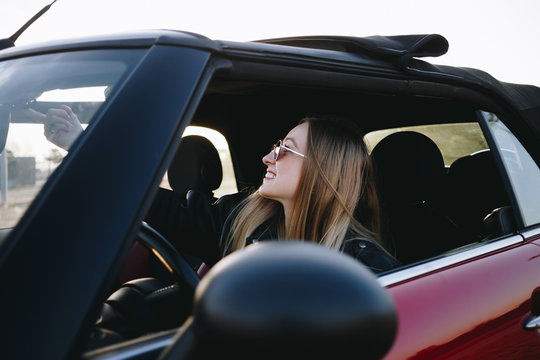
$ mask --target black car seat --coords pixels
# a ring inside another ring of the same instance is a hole
[[[222,164],[217,150],[212,143],[206,137],[195,135],[189,135],[183,137],[167,171],[168,182],[173,192],[182,199],[187,199],[189,192],[193,191],[206,194],[210,202],[216,201],[214,192],[221,184],[223,175],[222,170]],[[163,278],[169,277],[163,269],[162,265],[153,256],[149,256],[148,251],[137,241],[132,248],[125,266],[120,275],[121,283],[149,274]],[[182,254],[195,270],[201,266],[201,260],[189,254]]]
[[[169,166],[167,172],[167,176],[169,184],[172,190],[182,198],[186,199],[195,192],[205,194],[211,203],[218,199],[215,196],[214,192],[221,184],[223,177],[222,163],[217,150],[211,141],[205,137],[197,135],[189,135],[182,138],[176,153]],[[188,254],[183,254],[187,261],[196,269],[200,268],[201,262],[199,259]]]
[[[389,135],[378,143],[372,151],[372,155],[375,167],[375,176],[381,211],[381,233],[383,240],[390,249],[394,248],[397,259],[405,264],[411,263],[437,255],[447,250],[452,246],[448,244],[457,236],[455,227],[441,210],[441,192],[446,172],[442,155],[438,147],[428,136],[412,131],[403,131]]]
[[[169,184],[174,192],[185,198],[190,190],[195,190],[207,194],[210,198],[214,198],[214,192],[221,184],[223,176],[222,169],[222,164],[217,150],[212,143],[206,137],[195,135],[190,135],[182,138],[178,149],[168,169],[167,174]]]
[[[478,240],[495,237],[511,232],[514,228],[514,220],[504,186],[493,157],[489,150],[485,150],[455,160],[451,165],[448,171],[447,195],[448,199],[448,214],[461,228],[465,229]]]

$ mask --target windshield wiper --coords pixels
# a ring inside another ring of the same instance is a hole
[[[8,38],[0,39],[0,50],[11,47],[15,46],[15,42],[18,38],[26,29],[46,12],[50,9],[50,7],[58,0],[54,0],[43,8],[37,13],[18,30],[12,35]]]

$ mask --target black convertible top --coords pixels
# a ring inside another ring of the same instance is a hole
[[[258,42],[265,43],[340,51],[367,56],[389,62],[402,71],[421,78],[468,87],[492,97],[506,111],[522,120],[514,130],[520,133],[527,143],[527,147],[536,154],[540,154],[540,145],[535,139],[540,138],[540,88],[535,86],[509,83],[499,81],[489,74],[483,71],[475,69],[440,65],[436,65],[417,59],[424,57],[435,57],[443,55],[448,51],[449,45],[447,39],[437,34],[422,34],[420,35],[374,36],[365,37],[317,36],[295,37],[264,40]]]
[[[485,72],[477,69],[435,65],[416,59],[424,57],[435,57],[443,55],[448,51],[449,43],[443,36],[436,34],[420,35],[374,36],[364,37],[324,36],[315,36],[297,37],[262,40],[257,42],[311,48],[333,50],[369,56],[390,62],[403,71],[425,76],[444,79],[451,79],[467,82],[480,88],[486,88],[498,94],[521,111],[540,107],[540,88],[532,85],[523,85],[501,82]]]

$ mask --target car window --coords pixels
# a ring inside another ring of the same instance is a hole
[[[377,170],[376,180],[381,210],[381,236],[386,242],[388,249],[393,252],[403,265],[416,264],[431,259],[437,259],[478,246],[513,233],[516,229],[513,223],[513,212],[501,174],[496,164],[494,155],[489,146],[479,123],[454,123],[384,129],[369,133],[365,137]],[[433,241],[435,233],[438,241]],[[437,153],[442,154],[444,160]]]
[[[182,136],[197,135],[207,138],[214,146],[218,152],[222,166],[223,178],[219,187],[213,192],[215,197],[219,198],[224,195],[236,193],[238,190],[231,157],[228,144],[224,136],[217,131],[209,128],[198,126],[188,126],[184,131]],[[171,189],[171,186],[169,185],[166,172],[163,178],[160,186],[164,188]]]
[[[374,131],[366,134],[365,139],[367,145],[370,151],[376,146],[378,142],[388,135],[402,131],[411,131],[418,132],[427,136],[435,142],[441,151],[446,166],[450,166],[456,159],[489,148],[478,123],[454,123],[452,124],[439,124],[416,126],[401,127]],[[406,155],[406,150],[403,154]]]
[[[58,135],[61,131],[54,125],[48,128],[45,124],[50,109],[59,109],[63,106],[68,106],[81,123],[82,134],[115,86],[135,64],[140,57],[141,51],[109,51],[105,52],[96,50],[37,56],[26,59],[19,59],[12,61],[5,61],[0,64],[0,82],[2,86],[0,93],[0,199],[0,228],[9,228],[16,225],[49,177],[64,159],[71,144],[79,133],[75,134],[68,144],[54,143],[47,138],[53,130]]]
[[[493,136],[494,140],[499,151],[505,168],[509,177],[510,182],[515,194],[521,216],[525,226],[528,226],[540,223],[540,170],[534,161],[519,141],[496,115],[491,113],[483,112],[484,116],[487,120],[489,130]]]

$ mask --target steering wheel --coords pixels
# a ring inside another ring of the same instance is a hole
[[[200,280],[200,279],[195,271],[173,245],[162,235],[156,230],[146,223],[142,221],[141,227],[137,235],[137,241],[144,246],[157,257],[162,264],[171,272],[182,288],[188,290],[193,294]]]
[[[137,241],[151,252],[164,266],[172,275],[177,284],[163,287],[164,283],[158,279],[150,277],[131,280],[123,285],[112,294],[105,302],[99,319],[94,330],[97,334],[88,346],[101,346],[105,342],[113,343],[122,340],[134,338],[147,333],[177,326],[183,322],[191,310],[191,304],[195,290],[200,280],[195,271],[185,259],[165,237],[146,223],[142,222],[137,237]]]

